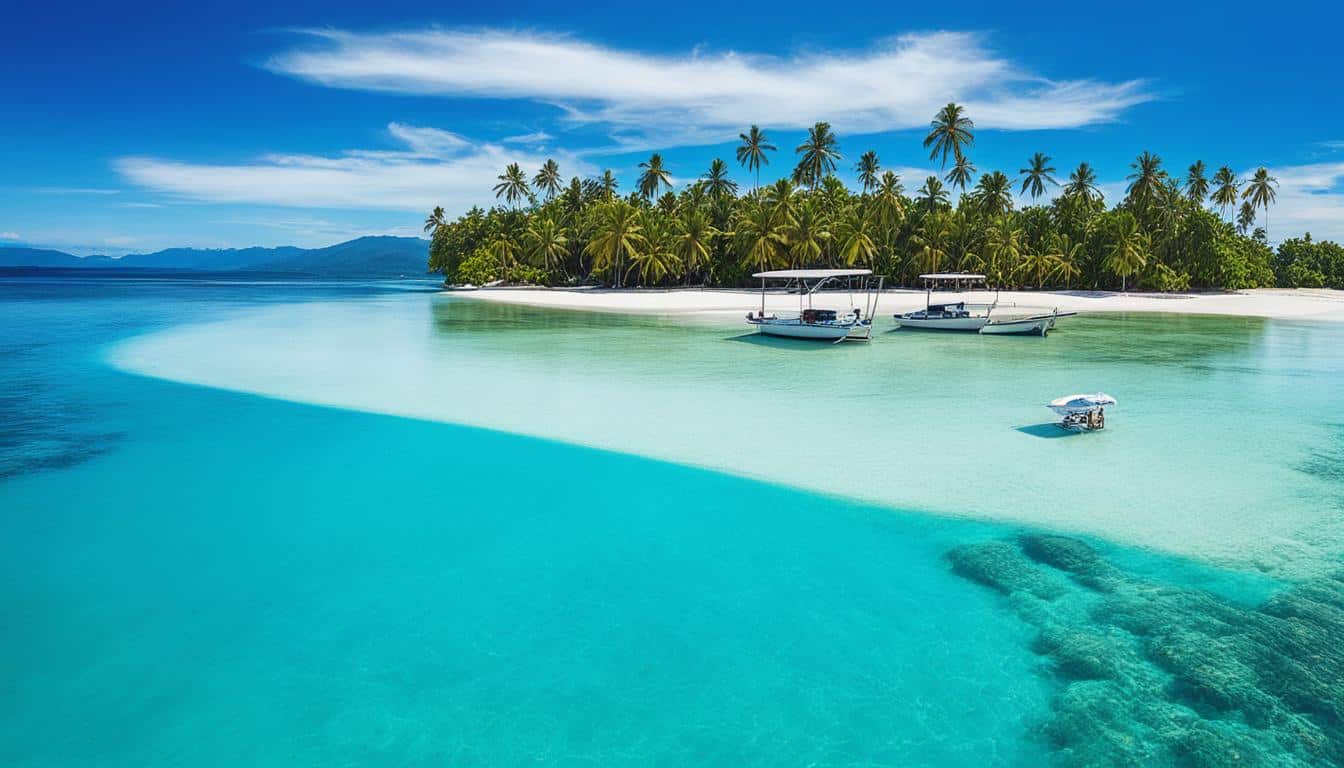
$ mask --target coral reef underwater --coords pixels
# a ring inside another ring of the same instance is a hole
[[[959,546],[947,554],[955,573],[1000,592],[1019,616],[1038,630],[1031,650],[1041,655],[1061,684],[1041,733],[1053,745],[1060,766],[1344,766],[1344,571],[1289,586],[1253,608],[1204,591],[1165,584],[1125,571],[1082,540],[1058,535],[1028,534],[1009,541],[998,540]]]

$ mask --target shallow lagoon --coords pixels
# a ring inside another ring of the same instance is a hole
[[[770,372],[840,365],[826,380],[837,398],[869,393],[867,414],[899,407],[847,375],[888,360],[882,346],[819,351],[758,345],[713,322],[684,333],[668,321],[493,309],[502,325],[477,331],[480,307],[378,287],[173,285],[157,288],[97,285],[3,286],[0,364],[17,395],[10,413],[49,413],[46,419],[6,419],[0,499],[0,607],[5,613],[0,670],[14,694],[0,699],[0,761],[7,765],[832,764],[1031,765],[1143,759],[1146,764],[1198,764],[1191,755],[1240,753],[1284,765],[1328,765],[1339,729],[1256,675],[1303,652],[1334,661],[1328,646],[1272,642],[1313,624],[1287,624],[1265,600],[1329,606],[1329,582],[1310,580],[1289,593],[1273,581],[1094,541],[1106,566],[1024,546],[1020,528],[910,513],[650,460],[485,430],[291,403],[129,375],[113,367],[171,348],[198,370],[212,358],[247,374],[278,337],[341,335],[344,351],[293,345],[289,387],[336,373],[327,394],[362,386],[411,398],[432,382],[478,422],[506,395],[555,424],[614,427],[596,398],[633,383],[668,398],[638,443],[712,423],[675,396],[697,380],[716,393],[722,373],[672,365],[705,348],[716,366],[753,353]],[[1262,378],[1264,362],[1293,357],[1308,383],[1339,353],[1313,329],[1247,323],[1244,335],[1193,323],[1185,343],[1208,353],[1176,364],[1181,376]],[[1221,679],[1234,695],[1219,697],[1152,627],[1216,636],[1248,664]],[[780,420],[822,449],[832,434],[863,442],[839,408],[817,421]],[[903,351],[907,366],[952,354],[959,368],[984,366],[935,337]],[[1330,453],[1287,469],[1326,485],[1341,480]],[[1049,439],[1009,428],[1004,434],[1027,445],[1105,450],[1107,443]],[[1262,629],[1251,639],[1218,628],[1212,617]],[[635,419],[646,396],[608,402]],[[709,397],[707,414],[751,419]],[[401,367],[326,367],[341,357]],[[1083,339],[1107,319],[1046,340]],[[212,346],[154,346],[180,344],[205,332]],[[710,431],[684,438],[683,448],[702,444]]]
[[[710,320],[603,315],[499,306],[446,297],[394,299],[275,307],[140,338],[113,351],[110,359],[128,371],[285,398],[488,427],[676,461],[901,508],[1051,527],[1279,575],[1316,574],[1344,551],[1344,496],[1336,470],[1344,437],[1344,327],[1251,319],[1100,315],[1073,319],[1049,340],[883,331],[872,344],[837,347],[746,334],[738,318]],[[1104,390],[1120,399],[1105,434],[1072,436],[1055,429],[1042,403],[1060,394]]]

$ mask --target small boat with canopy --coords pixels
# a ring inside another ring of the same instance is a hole
[[[1063,418],[1057,425],[1065,430],[1078,432],[1102,430],[1105,426],[1105,408],[1117,404],[1116,399],[1102,392],[1093,394],[1077,394],[1056,398],[1046,406]]]
[[[762,334],[792,338],[826,340],[835,343],[846,341],[867,341],[871,339],[872,321],[884,279],[865,269],[818,269],[814,270],[777,270],[754,273],[753,277],[761,279],[761,305],[759,311],[747,313],[746,321]],[[766,312],[766,295],[768,282],[772,280],[794,285],[799,295],[799,308],[797,312]],[[848,288],[850,303],[849,311],[813,308],[813,295],[823,288],[842,285]],[[855,304],[855,293],[862,293],[862,307]]]

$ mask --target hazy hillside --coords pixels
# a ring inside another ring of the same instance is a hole
[[[308,249],[294,247],[227,249],[172,248],[145,254],[132,254],[117,258],[102,256],[79,257],[56,250],[22,247],[0,247],[0,267],[78,268],[82,267],[287,272],[330,277],[374,277],[423,276],[426,268],[428,241],[418,238],[383,236],[368,236],[322,248]]]
[[[16,266],[62,268],[85,267],[105,267],[116,266],[116,260],[103,256],[94,256],[86,258],[77,257],[67,253],[55,250],[24,247],[0,247],[0,267]]]

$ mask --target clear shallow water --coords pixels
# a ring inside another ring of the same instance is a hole
[[[746,335],[739,320],[694,321],[515,308],[446,297],[418,297],[274,307],[140,338],[115,348],[110,359],[129,371],[286,398],[489,427],[687,463],[903,508],[1047,526],[1279,575],[1309,575],[1333,566],[1344,549],[1344,494],[1339,469],[1344,441],[1344,327],[1232,318],[1105,315],[1072,319],[1050,340],[886,332],[870,345],[839,348]],[[1068,436],[1058,431],[1042,403],[1060,394],[1106,390],[1121,400],[1105,434]]]
[[[1195,673],[1148,638],[1154,627],[1212,636],[1212,614],[1268,629],[1227,652],[1258,674],[1307,650],[1323,669],[1335,670],[1330,648],[1273,644],[1283,620],[1256,607],[1285,595],[1274,583],[1094,542],[1109,566],[1061,568],[1058,544],[1022,561],[1014,528],[898,512],[685,467],[484,430],[297,404],[128,375],[104,364],[109,348],[148,332],[174,338],[182,323],[257,321],[294,333],[296,318],[326,320],[343,305],[380,327],[367,308],[430,307],[416,344],[459,350],[455,318],[460,307],[404,295],[399,286],[57,283],[0,284],[0,371],[13,390],[0,451],[7,472],[0,480],[0,627],[0,763],[7,765],[851,765],[971,765],[1112,764],[1141,744],[1146,764],[1187,764],[1192,744],[1232,745],[1284,765],[1324,765],[1332,756],[1280,725],[1308,707],[1252,725],[1240,700],[1211,709],[1206,695],[1179,684]],[[617,335],[654,328],[672,355],[677,338],[656,321],[505,313],[560,388],[532,390],[535,399],[561,398],[576,367],[553,363],[575,337],[574,322]],[[485,394],[514,383],[486,375],[473,391]],[[1281,674],[1295,689],[1324,701],[1308,680]],[[1262,684],[1249,673],[1228,676],[1244,692]],[[1312,581],[1312,595],[1328,604],[1330,583]],[[350,356],[369,326],[351,323]],[[239,352],[216,338],[220,360]],[[1121,628],[1106,616],[1143,616]]]

